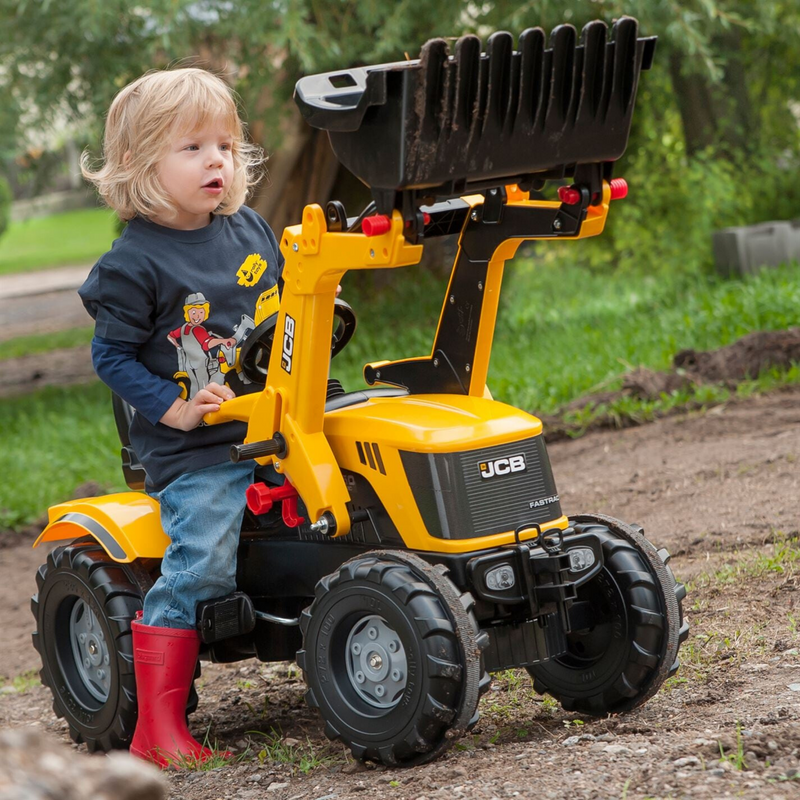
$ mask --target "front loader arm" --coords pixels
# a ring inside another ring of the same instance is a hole
[[[323,431],[323,421],[336,289],[347,269],[389,269],[419,263],[423,246],[409,244],[403,236],[403,221],[400,213],[395,213],[385,234],[369,237],[362,233],[328,231],[325,215],[319,205],[309,205],[304,211],[302,224],[286,228],[281,240],[281,249],[286,260],[283,273],[284,286],[274,345],[271,353],[266,386],[253,405],[250,414],[246,443],[272,440],[278,432],[286,446],[277,457],[258,458],[259,463],[271,462],[299,491],[313,524],[328,514],[328,530],[342,536],[350,530],[350,519],[345,505],[350,499],[339,468]]]

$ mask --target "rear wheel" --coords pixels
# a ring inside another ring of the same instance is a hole
[[[86,540],[53,550],[37,573],[38,592],[32,599],[31,607],[36,621],[33,643],[42,660],[41,681],[52,690],[55,714],[67,721],[71,738],[78,743],[85,742],[90,752],[126,748],[132,738],[137,718],[137,708],[131,630],[131,624],[152,582],[149,574],[136,563],[121,564],[112,560],[98,543]],[[196,709],[197,695],[192,686],[186,713]]]
[[[32,640],[42,659],[41,680],[53,692],[55,713],[67,721],[71,738],[77,742],[85,742],[90,752],[126,747],[134,732],[137,714],[131,631],[131,622],[142,605],[143,592],[130,567],[114,562],[97,544],[75,544],[53,551],[37,574],[38,593],[32,599],[32,609],[38,626]]]
[[[358,556],[318,583],[314,603],[302,614],[303,648],[296,657],[308,685],[307,700],[326,720],[326,734],[347,744],[356,758],[380,761],[389,765],[410,765],[432,760],[477,721],[477,702],[491,680],[483,668],[481,652],[486,642],[472,613],[472,595],[460,593],[441,567],[434,567],[413,554],[389,551]]]
[[[686,594],[684,586],[676,581],[668,565],[669,555],[666,550],[657,551],[643,535],[641,529],[601,515],[585,515],[569,520],[577,532],[597,534],[602,543],[604,567],[597,576],[579,588],[576,604],[582,604],[587,614],[584,627],[568,634],[566,653],[550,661],[528,667],[537,692],[551,694],[567,710],[593,715],[623,712],[639,706],[655,694],[663,682],[678,670],[678,648],[688,635],[688,624],[683,620],[682,601]]]

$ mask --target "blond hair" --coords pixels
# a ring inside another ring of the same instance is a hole
[[[228,215],[235,213],[245,201],[250,188],[259,181],[264,158],[261,148],[248,141],[232,90],[219,76],[198,67],[148,72],[121,90],[113,100],[106,119],[102,163],[96,171],[91,170],[89,152],[82,153],[81,168],[84,178],[93,183],[104,202],[125,221],[135,217],[172,216],[178,210],[159,182],[157,166],[168,150],[171,135],[178,133],[191,133],[211,123],[220,122],[227,127],[232,139],[233,179],[225,198],[215,210],[215,214]]]
[[[197,303],[187,304],[183,307],[185,322],[190,323],[189,311],[193,308],[203,308],[205,315],[205,319],[208,319],[210,315],[210,305],[209,301],[204,303]]]

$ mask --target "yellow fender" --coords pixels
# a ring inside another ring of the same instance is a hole
[[[159,504],[146,494],[138,492],[124,492],[100,497],[73,500],[53,506],[48,511],[49,523],[34,543],[33,548],[44,542],[72,540],[90,535],[101,545],[112,559],[123,564],[144,558],[161,558],[170,542],[161,525]]]

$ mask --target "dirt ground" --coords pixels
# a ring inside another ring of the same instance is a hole
[[[647,705],[625,716],[594,720],[560,710],[551,700],[534,695],[526,672],[503,672],[482,701],[482,718],[474,732],[432,765],[402,770],[356,764],[325,738],[319,718],[303,702],[303,683],[294,664],[205,665],[199,685],[200,707],[192,719],[193,732],[201,739],[208,731],[242,757],[213,771],[169,773],[170,797],[179,800],[401,798],[644,798],[800,798],[800,551],[797,540],[800,535],[800,389],[796,388],[618,432],[595,432],[578,440],[553,443],[549,453],[566,513],[599,512],[642,524],[651,541],[670,550],[676,576],[690,585],[685,607],[692,628],[681,654],[682,668]],[[46,554],[30,549],[31,537],[0,534],[0,677],[24,676],[39,665],[30,640],[33,623],[29,608],[35,572]],[[37,726],[70,747],[66,725],[52,714],[49,690],[24,677],[0,689],[0,727]]]

